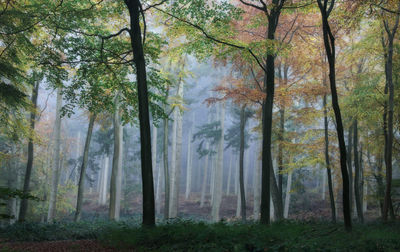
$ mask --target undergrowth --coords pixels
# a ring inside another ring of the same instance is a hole
[[[290,221],[276,222],[267,227],[253,222],[245,223],[228,223],[222,222],[213,224],[188,220],[175,220],[159,223],[156,228],[141,228],[139,218],[132,218],[117,222],[98,220],[75,223],[67,222],[48,224],[29,223],[17,224],[0,229],[0,238],[12,241],[37,241],[91,239],[97,240],[106,247],[115,248],[119,250],[132,249],[137,251],[272,251],[400,251],[400,227],[398,223],[388,224],[375,223],[362,225],[355,225],[351,233],[345,231],[341,224],[335,224],[320,222],[308,222]]]

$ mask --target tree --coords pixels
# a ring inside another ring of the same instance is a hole
[[[151,156],[151,146],[150,125],[149,114],[148,93],[146,73],[146,65],[144,56],[141,29],[139,20],[140,12],[144,16],[140,1],[138,0],[124,0],[129,12],[131,18],[130,23],[131,29],[130,33],[136,71],[138,99],[140,128],[141,152],[142,187],[143,193],[143,225],[148,226],[155,226],[155,212],[154,193],[153,178]]]
[[[36,118],[36,114],[37,104],[39,89],[40,84],[39,73],[34,73],[33,75],[34,85],[32,91],[31,100],[33,108],[32,112],[30,114],[30,133],[28,145],[28,158],[23,187],[23,194],[29,194],[30,190],[30,180],[32,172],[33,167],[34,151],[34,142],[33,142]],[[28,207],[28,198],[22,198],[21,203],[18,221],[23,223],[25,220]]]
[[[74,221],[79,221],[81,217],[81,212],[83,200],[83,196],[84,188],[85,183],[84,183],[86,175],[86,170],[88,162],[89,152],[91,139],[94,126],[94,123],[96,118],[96,114],[91,114],[89,117],[89,122],[87,134],[84,148],[83,159],[81,167],[80,172],[78,187],[77,201],[75,214],[74,219]],[[108,163],[106,163],[105,166],[105,174],[109,173],[108,172]],[[105,176],[103,179],[106,181],[106,177],[108,175],[103,175]]]
[[[56,114],[54,126],[54,136],[55,148],[54,153],[53,164],[51,184],[51,189],[49,202],[49,206],[47,220],[48,222],[52,222],[55,216],[56,212],[56,203],[58,187],[60,168],[60,156],[61,134],[61,119],[62,97],[62,90],[60,86],[57,90],[57,95]]]
[[[339,105],[337,92],[336,87],[335,62],[335,38],[331,30],[328,20],[335,3],[335,0],[331,0],[328,4],[328,1],[317,0],[318,6],[320,10],[322,19],[323,35],[324,43],[327,57],[329,65],[329,75],[330,85],[332,100],[332,105],[335,115],[337,132],[340,152],[340,164],[342,176],[343,190],[343,211],[345,226],[348,231],[351,231],[352,228],[351,219],[350,200],[349,195],[349,180],[346,162],[346,148],[344,138],[344,133],[342,120],[341,113]]]

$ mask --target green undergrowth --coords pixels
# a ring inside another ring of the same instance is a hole
[[[334,224],[319,222],[306,222],[292,221],[276,222],[269,226],[262,225],[255,223],[227,223],[223,222],[214,224],[187,220],[176,220],[159,223],[156,228],[140,228],[140,219],[132,218],[117,222],[99,220],[87,221],[76,223],[68,222],[48,224],[28,223],[13,225],[0,229],[0,239],[11,241],[38,241],[61,240],[93,239],[98,241],[106,247],[122,250],[147,251],[276,251],[400,251],[400,227],[399,223],[386,224],[376,223],[361,225],[355,225],[352,232],[346,232],[341,224]]]
[[[281,222],[275,223],[268,227],[253,223],[244,224],[238,223],[225,223],[209,224],[200,222],[184,221],[160,225],[155,228],[136,228],[126,227],[112,228],[101,236],[101,240],[104,245],[123,249],[133,249],[137,251],[396,251],[400,250],[400,228],[398,224],[372,224],[355,226],[351,233],[345,231],[342,225],[335,225],[327,223]]]

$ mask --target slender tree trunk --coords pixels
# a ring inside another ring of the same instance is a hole
[[[169,211],[170,191],[170,179],[169,175],[168,158],[168,150],[169,146],[168,145],[169,127],[168,122],[168,118],[164,118],[163,123],[164,130],[163,145],[163,151],[164,181],[164,219],[168,219],[169,217]],[[166,99],[168,99],[169,94],[169,90],[167,90]],[[167,111],[167,105],[164,105],[164,111]]]
[[[324,128],[325,148],[325,161],[327,173],[328,181],[329,194],[331,211],[331,218],[333,223],[336,223],[336,211],[334,194],[333,183],[330,164],[329,151],[329,135],[328,133],[329,125],[327,113],[327,95],[325,94],[323,98],[324,116]],[[324,82],[326,83],[325,79]]]
[[[284,218],[287,219],[288,217],[289,211],[290,197],[291,193],[290,193],[292,181],[292,173],[291,170],[288,174],[288,178],[286,188],[285,204],[284,207]]]
[[[229,195],[230,195],[231,180],[232,176],[233,155],[233,153],[232,153],[229,160],[228,172],[227,183],[226,194]]]
[[[152,161],[153,175],[157,169],[157,128],[153,123],[152,130],[152,143],[151,148],[152,146]]]
[[[62,89],[57,87],[56,115],[55,117],[54,130],[54,143],[53,164],[52,169],[51,188],[50,195],[48,212],[47,221],[52,222],[55,216],[56,212],[56,206],[58,186],[58,181],[60,169],[60,156],[61,134],[61,120],[62,98]]]
[[[245,138],[244,140],[245,134],[246,120],[245,113],[245,109],[246,109],[245,105],[243,105],[240,112],[240,150],[239,177],[240,183],[239,181],[240,186],[240,190],[241,210],[241,215],[242,221],[246,221],[246,201],[245,193],[244,172],[244,160],[245,142]]]
[[[174,119],[175,132],[173,132],[173,138],[172,145],[175,141],[175,148],[175,150],[172,146],[172,159],[171,163],[172,169],[172,184],[170,200],[169,211],[170,218],[175,218],[178,216],[179,202],[180,182],[181,168],[182,164],[181,160],[182,146],[182,134],[183,130],[182,125],[183,122],[182,117],[182,112],[178,110],[175,110],[174,113],[176,116]],[[183,100],[183,82],[180,78],[177,93],[178,100]],[[174,142],[174,138],[175,136],[175,140]]]
[[[30,133],[28,143],[28,151],[27,164],[24,181],[23,190],[24,193],[30,193],[30,180],[32,172],[34,155],[34,151],[33,136],[35,128],[36,115],[37,103],[39,88],[40,83],[37,80],[33,88],[32,93],[31,100],[33,107],[33,109],[30,115]],[[22,199],[21,202],[19,215],[18,222],[24,222],[25,220],[28,207],[28,199]]]
[[[353,168],[352,154],[353,144],[353,124],[349,127],[348,134],[348,147],[347,158],[349,177],[349,192],[350,210],[351,215],[353,212]]]
[[[284,134],[285,114],[285,110],[286,109],[282,108],[279,110],[280,118],[279,135],[278,154],[278,187],[281,198],[283,195],[283,148]]]
[[[204,172],[202,180],[201,197],[200,203],[200,207],[203,207],[204,205],[206,190],[207,185],[208,171],[209,156],[211,155],[207,154],[205,157],[204,164]],[[205,149],[206,148],[207,149],[209,148],[209,144],[207,141]]]
[[[356,118],[354,121],[353,128],[354,132],[353,135],[354,157],[355,171],[355,175],[354,188],[356,205],[357,215],[360,222],[363,223],[364,221],[362,209],[362,204],[360,188],[361,185],[360,180],[360,162],[358,154],[359,154],[358,149],[358,122]]]
[[[253,184],[254,190],[254,204],[253,208],[254,214],[254,218],[255,220],[259,220],[260,216],[260,212],[261,192],[261,160],[258,159],[260,158],[256,158],[255,172],[254,175],[254,186]],[[260,146],[260,153],[262,149],[262,146]],[[258,156],[259,156],[258,152],[257,155]]]
[[[193,153],[191,142],[192,135],[194,124],[194,113],[193,111],[192,125],[189,130],[188,137],[188,144],[187,161],[186,170],[187,168],[186,181],[186,185],[185,198],[188,199],[191,192],[192,182],[192,159]]]
[[[386,171],[386,186],[384,202],[383,209],[383,220],[387,222],[389,209],[392,203],[391,195],[392,173],[393,140],[394,138],[394,93],[395,91],[393,81],[393,64],[394,44],[394,40],[397,29],[399,25],[400,15],[400,2],[398,5],[398,11],[396,15],[396,20],[394,26],[392,30],[390,30],[387,20],[384,21],[385,29],[387,33],[388,37],[388,41],[387,48],[383,48],[388,51],[385,53],[385,69],[386,83],[389,94],[387,105],[387,116],[388,114],[387,123],[387,137],[385,137],[386,153],[385,157]],[[391,213],[391,219],[394,220],[394,215],[392,210]]]
[[[113,122],[114,126],[114,151],[113,156],[111,176],[110,191],[110,195],[109,218],[112,220],[119,220],[120,215],[121,193],[122,171],[122,156],[123,152],[122,148],[123,140],[123,130],[121,122],[120,111],[119,99],[120,94],[117,94],[115,101],[115,106]]]
[[[157,214],[161,214],[161,194],[162,180],[163,168],[160,163],[160,165],[158,167],[157,181],[156,188],[156,212]]]
[[[77,200],[76,210],[74,220],[76,222],[80,220],[83,200],[85,183],[86,171],[88,162],[90,145],[93,130],[94,126],[94,122],[96,117],[96,113],[91,113],[90,116],[89,120],[89,124],[86,139],[84,149],[82,165],[80,171]]]
[[[125,0],[125,4],[126,4],[130,14],[130,24],[131,28],[130,33],[136,71],[138,98],[139,115],[141,148],[141,160],[142,182],[143,204],[143,225],[148,226],[155,226],[155,211],[154,192],[153,177],[151,155],[151,147],[150,124],[149,114],[148,93],[146,71],[146,64],[144,56],[140,23],[139,21],[141,4],[139,0]]]
[[[329,2],[330,6],[328,8],[328,1],[324,1],[322,4],[322,0],[317,0],[318,5],[321,13],[323,26],[323,35],[324,43],[329,65],[329,76],[332,100],[332,106],[334,111],[336,122],[338,139],[340,154],[340,164],[342,176],[343,192],[343,209],[344,221],[346,230],[351,231],[352,227],[351,218],[350,204],[349,191],[350,187],[346,161],[346,147],[344,137],[344,133],[342,120],[340,108],[338,98],[336,86],[335,61],[336,54],[335,51],[335,39],[331,31],[330,26],[328,20],[330,13],[333,8],[335,1],[333,0]]]
[[[220,115],[220,123],[221,135],[220,140],[218,145],[217,164],[215,165],[214,172],[215,173],[214,178],[214,188],[213,192],[212,211],[211,213],[213,222],[216,222],[220,220],[220,207],[222,199],[223,174],[224,162],[223,164],[224,158],[224,136],[225,114],[225,103],[221,103]]]

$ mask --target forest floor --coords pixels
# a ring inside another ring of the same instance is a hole
[[[128,222],[94,222],[43,224],[25,224],[15,225],[7,230],[0,230],[0,236],[3,240],[0,244],[0,251],[128,251],[400,251],[400,223],[383,224],[379,223],[359,225],[354,225],[352,232],[346,232],[342,224],[292,221],[276,222],[269,226],[252,223],[242,223],[236,222],[211,224],[203,222],[185,221],[181,220],[175,222],[160,224],[155,228],[142,228],[138,225]]]
[[[67,218],[60,222],[50,224],[38,223],[26,223],[0,228],[0,251],[132,251],[287,251],[400,251],[400,223],[383,224],[378,221],[376,206],[370,206],[366,214],[367,225],[355,224],[353,232],[349,233],[345,231],[342,224],[330,224],[330,209],[327,200],[322,200],[318,194],[309,194],[303,197],[293,199],[290,210],[289,220],[282,222],[275,223],[268,227],[260,225],[251,221],[253,217],[253,200],[250,196],[247,201],[247,215],[250,221],[243,224],[236,217],[236,209],[237,195],[224,196],[221,206],[221,215],[223,222],[216,224],[211,224],[207,222],[210,218],[211,207],[207,198],[205,206],[200,209],[199,195],[194,194],[187,200],[180,198],[179,218],[167,221],[162,221],[162,215],[157,216],[157,228],[150,229],[140,228],[141,197],[132,197],[123,202],[122,209],[122,221],[118,222],[107,221],[105,217],[107,213],[107,206],[98,206],[95,195],[89,195],[84,205],[83,222],[73,223]],[[338,220],[342,220],[340,205],[338,212]]]

